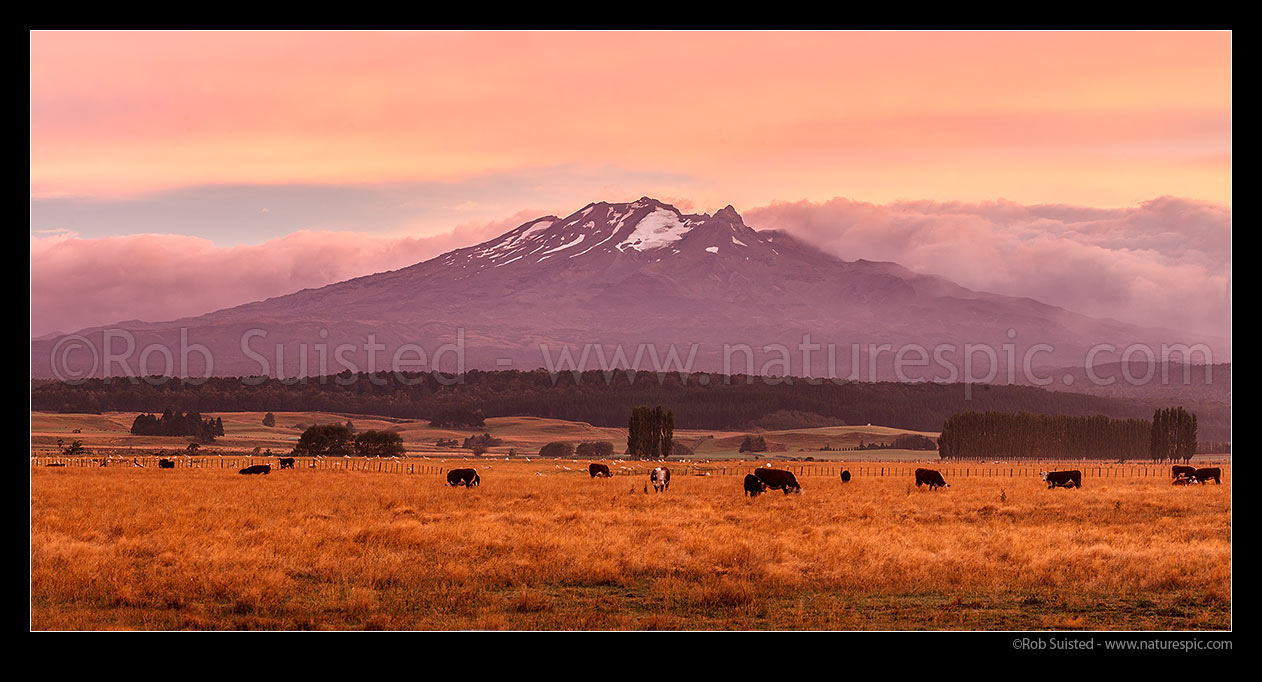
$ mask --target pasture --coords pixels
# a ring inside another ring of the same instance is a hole
[[[434,428],[425,420],[315,412],[277,412],[275,427],[262,426],[263,412],[219,412],[202,415],[223,418],[225,435],[204,449],[232,453],[247,452],[256,447],[282,453],[292,449],[304,429],[313,424],[344,423],[350,419],[357,430],[391,430],[399,433],[409,454],[461,456],[469,451],[435,446],[438,439],[463,441],[467,436],[485,432],[504,441],[489,452],[501,456],[511,451],[522,456],[534,456],[543,445],[556,440],[575,444],[585,441],[609,441],[618,453],[626,449],[627,428],[596,427],[588,423],[530,417],[508,417],[488,418],[483,428]],[[33,412],[31,418],[32,451],[42,456],[56,453],[58,438],[66,443],[80,439],[89,450],[129,451],[184,450],[190,438],[130,435],[129,430],[138,413],[64,414]],[[936,459],[936,452],[900,450],[844,451],[863,442],[891,441],[901,435],[918,434],[936,438],[938,434],[875,426],[841,426],[761,432],[773,450],[760,454],[763,459],[783,460],[804,458],[862,460],[905,460]],[[733,459],[748,456],[738,451],[746,431],[677,429],[674,440],[695,449],[696,456],[711,459]]]
[[[620,475],[591,480],[585,462],[488,458],[440,462],[479,469],[480,488],[448,488],[439,472],[403,474],[364,467],[275,469],[267,476],[240,476],[231,468],[33,467],[31,471],[31,628],[40,629],[1175,629],[1231,628],[1231,468],[1221,485],[1172,486],[1167,475],[1109,477],[1085,470],[1082,490],[1048,489],[1027,463],[1006,476],[942,466],[952,488],[932,492],[916,488],[904,465],[882,468],[854,462],[855,479],[845,485],[835,473],[838,463],[793,464],[818,472],[800,477],[803,495],[742,496],[745,467],[705,471],[668,462],[675,474],[667,493],[645,492],[650,463],[609,463]]]

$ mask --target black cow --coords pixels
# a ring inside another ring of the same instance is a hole
[[[279,463],[279,469],[295,469],[295,458],[291,457],[278,457]]]
[[[928,485],[930,490],[933,490],[940,487],[951,487],[945,481],[941,473],[935,470],[920,468],[915,470],[915,483],[918,489],[922,485]]]
[[[247,475],[258,474],[269,474],[271,469],[270,465],[265,464],[261,465],[254,465],[243,468],[239,470],[239,474]]]
[[[1042,480],[1048,483],[1048,490],[1056,487],[1075,488],[1082,488],[1081,471],[1077,470],[1068,470],[1070,471],[1046,472],[1041,472]]]
[[[851,479],[851,473],[847,470],[843,470],[840,477],[843,483],[848,483]]]
[[[480,478],[475,469],[453,469],[447,473],[447,486],[459,486],[472,487],[480,485]]]
[[[1172,477],[1176,479],[1183,478],[1192,478],[1196,471],[1196,467],[1175,465],[1172,468]]]
[[[175,461],[163,458],[158,460],[158,464],[159,468],[168,469],[174,469],[176,465]]]
[[[64,463],[55,462],[53,463],[49,463],[44,466],[48,467],[64,467],[67,465]]]
[[[655,492],[663,492],[668,489],[670,481],[670,470],[665,467],[655,467],[650,474],[650,480]]]
[[[607,477],[605,478],[613,477],[607,465],[596,463],[589,463],[589,473],[592,478],[601,477]]]
[[[1220,484],[1221,468],[1197,468],[1191,477],[1198,483],[1204,484],[1210,479],[1214,480],[1216,484]]]
[[[744,480],[744,493],[752,498],[767,491],[767,486],[757,477],[752,474],[748,474]]]
[[[755,470],[754,475],[767,486],[768,489],[781,489],[787,496],[790,492],[801,495],[802,489],[795,476],[790,471],[774,469],[767,467],[761,467]]]

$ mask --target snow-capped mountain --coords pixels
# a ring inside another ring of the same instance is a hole
[[[111,374],[133,373],[204,375],[209,353],[213,375],[328,375],[344,371],[495,369],[608,369],[616,367],[830,377],[954,379],[945,365],[964,371],[964,343],[990,348],[996,359],[974,352],[972,376],[982,378],[990,367],[1020,366],[1026,352],[1041,344],[1032,357],[1034,367],[1078,365],[1095,344],[1113,344],[1120,351],[1132,343],[1210,343],[1227,358],[1229,341],[1182,338],[1179,333],[1090,318],[1035,301],[968,290],[939,277],[917,274],[893,263],[840,260],[780,232],[754,230],[730,205],[712,215],[685,213],[646,196],[632,203],[593,203],[566,217],[543,216],[484,243],[450,252],[412,266],[170,322],[122,324],[78,332],[95,352],[69,349],[69,336],[32,341],[32,371],[35,378],[104,374],[106,337],[115,336]],[[138,360],[151,344],[168,350],[175,367],[165,370],[166,354],[151,350],[144,369]],[[903,373],[894,374],[894,360],[900,350]],[[128,339],[134,345],[129,358],[120,355]],[[1096,362],[1118,361],[1118,355],[1102,354]]]

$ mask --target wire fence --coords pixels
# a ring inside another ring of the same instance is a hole
[[[779,464],[773,468],[789,471],[799,477],[839,477],[846,471],[853,478],[914,478],[916,468],[935,469],[946,478],[1039,478],[1042,471],[1079,470],[1085,478],[1118,479],[1173,479],[1171,464],[1103,464],[1096,461],[1057,461],[1040,462],[932,464],[920,463],[835,463]],[[270,465],[273,471],[280,470],[280,459],[274,456],[230,455],[191,456],[60,456],[32,456],[32,467],[112,467],[159,468],[160,459],[170,462],[175,469],[218,469],[235,470],[262,464]],[[409,458],[314,457],[293,457],[294,470],[326,470],[356,472],[433,475],[443,475],[452,468],[478,467],[479,460],[465,460],[453,465]],[[616,460],[607,463],[611,476],[647,476],[656,466],[666,466],[677,476],[745,476],[764,466],[751,463],[695,464],[691,463],[627,461]],[[587,463],[576,460],[535,459],[510,461],[532,463],[556,473],[574,473],[588,475]],[[1220,469],[1224,480],[1230,476],[1231,464],[1215,463],[1214,467]],[[486,460],[488,466],[503,460]]]

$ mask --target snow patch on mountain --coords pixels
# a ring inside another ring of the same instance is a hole
[[[691,228],[690,221],[681,221],[679,215],[673,211],[663,208],[658,208],[638,222],[630,235],[616,246],[621,252],[629,248],[640,252],[664,247],[682,239]]]
[[[544,252],[545,255],[550,254],[570,248],[582,242],[586,235],[581,233],[574,240]]]

